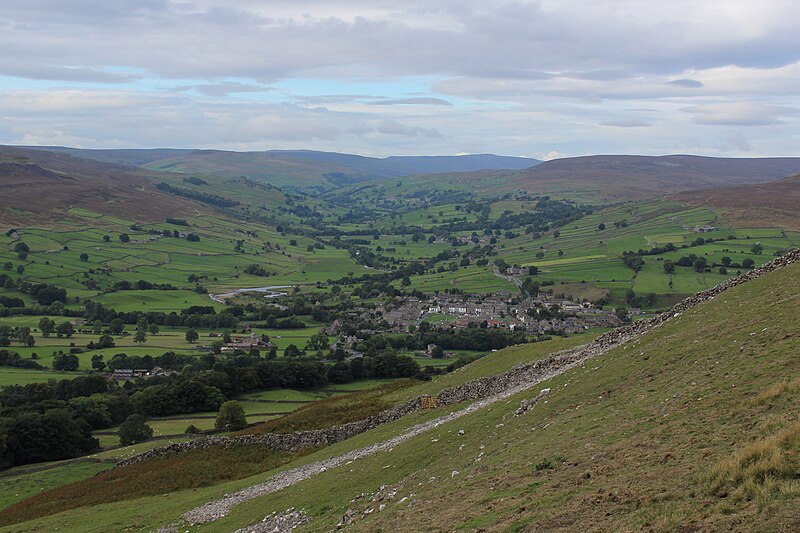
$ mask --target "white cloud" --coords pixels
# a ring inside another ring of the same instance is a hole
[[[4,4],[0,19],[0,142],[80,143],[85,146],[191,146],[251,149],[282,147],[320,148],[373,154],[491,152],[525,155],[554,153],[702,151],[725,153],[787,151],[800,133],[794,109],[800,108],[800,33],[795,30],[800,4],[791,0],[667,0],[663,1],[527,0],[441,0],[437,1],[293,0],[73,0],[29,0]],[[744,138],[730,134],[730,128],[755,130]],[[705,127],[689,130],[693,122]]]
[[[705,125],[750,126],[761,126],[783,124],[782,117],[796,114],[798,110],[788,107],[768,105],[752,102],[732,102],[730,103],[720,103],[704,104],[683,108],[682,111],[695,114],[694,123]]]

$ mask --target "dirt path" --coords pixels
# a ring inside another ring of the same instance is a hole
[[[196,508],[184,514],[183,518],[190,524],[201,524],[215,521],[228,515],[233,508],[242,503],[284,489],[332,468],[393,448],[399,444],[442,425],[470,414],[535,386],[581,364],[585,359],[570,363],[542,376],[536,380],[512,387],[496,395],[477,401],[466,407],[439,417],[433,420],[415,425],[395,437],[333,457],[279,473],[269,478],[265,482],[251,486]]]

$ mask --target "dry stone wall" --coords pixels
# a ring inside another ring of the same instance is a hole
[[[526,383],[536,382],[602,354],[614,347],[624,344],[655,328],[695,306],[729,289],[800,260],[800,250],[794,250],[751,271],[687,298],[674,306],[669,310],[654,317],[641,320],[606,333],[589,343],[578,347],[554,353],[543,359],[519,365],[505,373],[494,376],[480,378],[456,387],[441,391],[435,398],[438,405],[448,405],[469,401],[485,399]],[[265,445],[277,450],[294,452],[309,447],[319,447],[342,441],[386,423],[394,421],[422,408],[426,397],[419,397],[363,420],[325,429],[284,434],[208,437],[182,443],[176,443],[154,449],[119,462],[117,466],[129,465],[153,458],[189,451],[242,444]]]

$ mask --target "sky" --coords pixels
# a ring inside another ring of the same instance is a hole
[[[59,145],[87,148],[211,148],[231,150],[312,149],[378,156],[492,153],[545,159],[603,153],[660,155],[674,153],[742,157],[800,155],[800,3],[795,0],[544,0],[538,1],[420,0],[0,0],[0,144]]]

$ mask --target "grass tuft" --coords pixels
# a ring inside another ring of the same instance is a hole
[[[707,476],[706,483],[709,493],[719,495],[731,495],[740,499],[758,499],[761,504],[765,504],[771,496],[786,491],[793,492],[797,490],[795,478],[800,474],[800,422],[794,422],[776,434],[749,444],[743,447],[711,469]]]
[[[800,376],[791,380],[785,380],[774,384],[753,398],[752,402],[756,405],[760,405],[768,402],[782,396],[793,394],[800,392]]]

